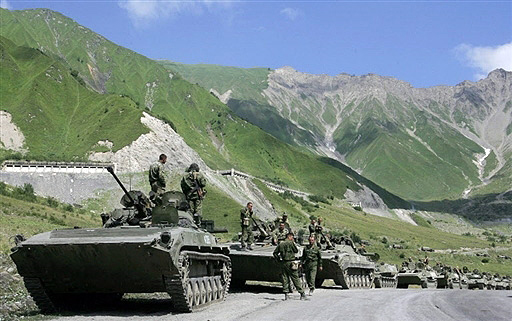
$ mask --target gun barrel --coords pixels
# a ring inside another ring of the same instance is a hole
[[[113,176],[116,181],[120,186],[126,195],[127,195],[131,202],[135,204],[135,202],[134,200],[125,187],[114,172],[113,168],[110,165],[108,168],[107,166],[107,171]]]

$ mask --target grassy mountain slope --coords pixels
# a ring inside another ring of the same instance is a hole
[[[49,56],[60,61],[71,69],[92,88],[99,92],[113,93],[131,98],[140,109],[148,109],[153,114],[169,120],[189,145],[196,150],[209,166],[215,169],[234,168],[297,188],[313,191],[320,194],[342,197],[348,187],[355,190],[361,188],[341,170],[326,164],[312,155],[303,153],[298,149],[282,142],[253,125],[239,118],[215,97],[198,85],[191,84],[176,74],[170,73],[158,63],[117,45],[81,26],[72,20],[58,13],[44,9],[17,11],[8,11],[1,8],[1,34],[8,37],[18,44],[37,48]],[[53,139],[48,135],[44,141]],[[58,129],[55,133],[60,133],[63,129]],[[50,88],[45,92],[54,92]]]
[[[170,71],[177,72],[192,83],[196,83],[208,90],[213,89],[221,95],[231,90],[227,104],[232,111],[237,115],[276,137],[284,142],[298,146],[314,146],[315,142],[310,133],[305,130],[298,127],[289,120],[283,117],[271,106],[266,101],[261,93],[267,86],[267,78],[270,71],[268,68],[247,68],[227,67],[216,65],[208,65],[204,64],[194,65],[187,65],[164,60],[157,61]]]
[[[299,73],[290,68],[284,68],[267,74],[267,79],[263,79],[264,74],[251,69],[203,65],[188,65],[160,62],[171,70],[178,70],[186,79],[221,92],[232,90],[231,98],[227,103],[232,110],[273,135],[290,143],[318,151],[321,145],[333,147],[341,159],[367,177],[388,190],[404,198],[423,201],[460,198],[464,191],[470,191],[470,195],[499,194],[509,189],[511,173],[510,153],[502,155],[504,165],[493,177],[489,176],[500,164],[494,150],[487,158],[484,164],[483,177],[488,177],[483,187],[475,161],[485,153],[482,146],[462,133],[460,129],[465,128],[478,136],[478,123],[494,112],[487,102],[480,98],[490,94],[468,82],[452,93],[450,88],[413,89],[405,83],[375,75],[357,77],[346,75],[335,77]],[[494,78],[486,80],[498,89],[501,83],[497,72]],[[512,108],[503,110],[505,118]],[[292,123],[288,125],[275,126],[277,119],[281,124]],[[419,96],[405,98],[408,94]],[[266,80],[265,89],[260,85]]]
[[[112,142],[114,151],[119,149],[130,143],[140,135],[148,131],[139,121],[142,113],[129,98],[125,98],[114,95],[101,95],[86,88],[79,78],[74,77],[68,67],[35,49],[17,46],[6,38],[0,36],[0,95],[2,99],[2,108],[12,114],[14,123],[20,128],[24,135],[29,158],[58,160],[63,159],[83,159],[87,152],[95,149],[96,143],[101,140],[108,140]]]

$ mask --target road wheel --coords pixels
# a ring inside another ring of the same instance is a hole
[[[204,279],[198,281],[199,283],[200,301],[200,304],[204,304],[207,302],[207,298],[206,287]]]
[[[218,298],[218,292],[217,285],[214,278],[212,278],[211,281],[212,298],[212,300],[217,300]]]
[[[198,280],[193,280],[192,283],[193,301],[193,305],[196,306],[200,305],[201,303],[201,294]]]
[[[205,280],[206,294],[206,302],[208,302],[212,301],[212,288],[211,281],[212,283],[212,278],[208,278]]]

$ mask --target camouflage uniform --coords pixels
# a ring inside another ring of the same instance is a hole
[[[183,177],[181,181],[181,186],[182,190],[185,195],[191,211],[194,217],[195,223],[200,223],[201,219],[202,209],[202,199],[204,196],[200,198],[197,188],[198,187],[202,189],[206,186],[206,178],[200,173],[196,171],[191,171],[186,173]],[[196,186],[196,180],[197,182],[199,186]]]
[[[308,286],[311,291],[315,289],[315,282],[317,270],[322,267],[322,261],[320,248],[315,244],[309,244],[303,248],[303,254],[301,258],[301,262],[302,262],[306,279]]]
[[[149,173],[149,182],[151,186],[151,191],[155,193],[156,197],[159,198],[164,192],[165,194],[166,180],[164,168],[164,164],[160,162],[156,162],[150,166]]]
[[[316,223],[310,223],[308,227],[309,235],[316,235],[315,233]]]
[[[291,262],[295,260],[295,254],[298,253],[298,249],[294,242],[289,240],[285,240],[279,244],[273,252],[273,256],[280,262],[281,266],[281,275],[283,288],[283,292],[286,294],[291,292],[290,283],[290,278],[298,292],[303,296],[304,292],[300,280],[299,282],[298,269],[292,269],[293,262]]]
[[[276,245],[280,244],[281,242],[285,240],[289,231],[289,230],[285,228],[281,231],[280,229],[275,230],[272,237],[272,242]]]
[[[287,218],[286,219],[282,217],[277,217],[274,221],[275,224],[274,224],[277,229],[281,223],[285,224],[285,228],[289,231],[291,231],[291,228],[289,222]]]
[[[242,208],[240,212],[241,225],[242,233],[241,240],[241,244],[242,248],[246,248],[246,242],[249,247],[251,247],[251,245],[254,241],[254,235],[252,229],[251,219],[254,211],[250,210],[247,206],[243,208]]]

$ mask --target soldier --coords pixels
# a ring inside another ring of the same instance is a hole
[[[290,283],[290,278],[300,295],[300,300],[307,300],[298,277],[298,262],[295,261],[295,254],[298,253],[298,249],[294,241],[294,237],[293,233],[288,233],[285,241],[281,242],[276,248],[273,253],[273,256],[280,262],[281,266],[281,274],[283,289],[285,296],[285,300],[289,299],[287,294],[291,292]]]
[[[161,194],[165,193],[166,181],[166,176],[164,170],[164,164],[166,163],[167,157],[165,154],[161,154],[158,161],[150,166],[149,173],[149,181],[151,188],[150,199],[155,202],[161,202]]]
[[[332,245],[332,244],[328,238],[324,235],[322,223],[322,218],[320,217],[318,217],[316,226],[315,227],[315,238],[317,242],[317,246],[321,248],[321,242],[322,240],[326,243],[327,249],[331,249],[335,248]]]
[[[291,231],[291,228],[288,219],[288,215],[285,213],[283,213],[282,217],[280,217],[276,218],[274,222],[275,222],[275,226],[278,227],[280,223],[284,223],[285,224],[285,228],[289,231]]]
[[[199,167],[196,163],[192,163],[187,170],[181,181],[181,186],[182,190],[185,195],[191,211],[193,215],[195,223],[199,225],[201,223],[202,201],[207,191],[203,188],[206,186],[206,179],[199,171]]]
[[[273,245],[277,245],[286,239],[287,235],[291,232],[289,230],[285,228],[285,224],[284,223],[280,223],[278,229],[274,231],[272,238],[272,243]]]
[[[241,226],[242,231],[241,242],[241,246],[243,250],[246,248],[246,241],[247,243],[247,248],[252,251],[252,244],[254,241],[254,234],[253,234],[251,221],[253,213],[253,202],[248,202],[246,207],[242,208],[240,212]]]
[[[310,219],[310,223],[308,227],[309,235],[313,235],[313,236],[315,235],[316,219],[312,216]]]
[[[316,244],[314,235],[309,235],[309,244],[304,248],[303,253],[301,260],[309,289],[309,295],[313,294],[315,287],[315,282],[317,270],[322,271],[322,261],[320,248]]]

